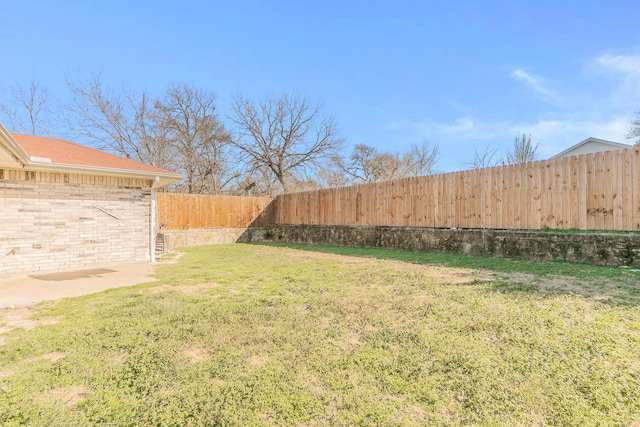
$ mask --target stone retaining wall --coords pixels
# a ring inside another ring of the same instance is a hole
[[[260,239],[251,235],[260,230],[268,240],[278,242],[335,245],[339,246],[393,248],[415,251],[522,258],[534,260],[559,260],[609,266],[627,266],[640,267],[640,234],[560,233],[500,230],[409,228],[393,227],[287,225],[272,225],[263,229],[248,229],[245,235],[246,239],[255,241]]]

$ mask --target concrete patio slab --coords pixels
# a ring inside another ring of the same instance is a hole
[[[154,281],[155,279],[149,276],[154,272],[156,264],[148,263],[136,263],[124,265],[110,266],[102,268],[20,277],[8,279],[0,279],[0,308],[23,306],[43,301],[54,300],[100,292],[108,289],[134,285]]]

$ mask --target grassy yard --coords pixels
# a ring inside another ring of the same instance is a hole
[[[640,425],[640,272],[626,269],[376,250],[274,245],[226,245],[187,249],[185,256],[157,268],[157,282],[26,308],[0,310],[0,331],[8,319],[22,319],[19,327],[0,335],[0,425],[163,425],[240,426],[263,425],[533,426]]]

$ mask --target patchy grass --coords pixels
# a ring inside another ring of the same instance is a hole
[[[426,255],[388,251],[313,247],[313,251],[262,245],[229,245],[189,249],[176,263],[158,268],[157,282],[36,306],[28,329],[17,326],[6,332],[0,350],[0,425],[307,425],[421,425],[444,426],[467,425],[638,425],[640,411],[640,309],[633,291],[633,276],[622,271],[581,266],[587,272],[559,263],[540,264],[466,257]],[[616,293],[610,282],[621,282],[626,290]]]
[[[336,246],[270,243],[259,243],[271,247],[283,247],[315,252],[367,258],[394,260],[420,265],[435,266],[462,267],[474,270],[474,275],[479,272],[492,273],[498,279],[494,283],[496,289],[547,294],[568,293],[575,293],[618,304],[640,304],[640,268],[594,266],[561,261],[545,262],[522,260],[494,257],[484,257],[455,254],[414,252],[391,249],[365,248],[356,248]]]

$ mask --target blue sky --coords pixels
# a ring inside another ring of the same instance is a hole
[[[231,97],[239,93],[255,99],[287,92],[299,93],[322,105],[323,113],[334,116],[347,143],[346,150],[359,142],[385,150],[403,150],[424,140],[439,146],[440,155],[436,168],[443,172],[467,168],[475,150],[482,151],[489,145],[506,155],[517,133],[530,133],[544,159],[590,136],[631,144],[624,138],[640,104],[640,5],[633,1],[316,1],[92,1],[3,1],[0,34],[4,54],[0,74],[0,85],[26,85],[34,77],[55,97],[66,96],[65,81],[99,71],[107,85],[135,90],[146,89],[159,96],[171,83],[185,83],[216,92],[221,115],[229,113]]]

